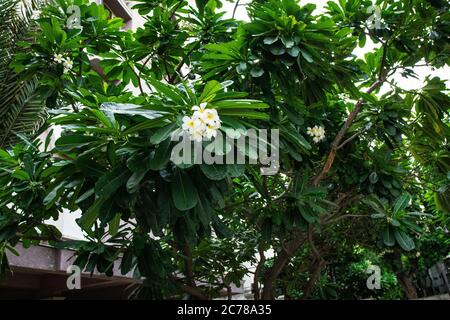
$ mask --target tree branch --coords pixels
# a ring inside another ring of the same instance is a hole
[[[311,269],[311,274],[310,278],[303,291],[303,295],[302,300],[307,299],[315,285],[320,276],[321,272],[323,268],[326,263],[315,246],[313,238],[314,228],[311,224],[308,229],[308,242],[310,246],[311,250],[313,254],[313,261]]]
[[[289,242],[282,247],[284,248],[280,252],[276,258],[272,267],[265,273],[264,280],[264,286],[263,290],[262,299],[267,300],[273,299],[273,286],[278,276],[283,269],[286,264],[292,256],[300,247],[305,242],[307,238],[304,233],[298,231],[294,238]]]
[[[195,282],[194,274],[193,270],[193,266],[192,253],[190,248],[188,244],[186,243],[181,247],[184,257],[185,255],[185,270],[188,283],[191,287],[196,288],[197,286]]]
[[[259,260],[255,270],[254,275],[253,286],[254,300],[259,300],[260,298],[259,277],[260,272],[261,270],[264,266],[266,260],[263,247],[263,244],[262,239],[259,243],[258,247],[258,251],[260,259]]]
[[[236,12],[238,7],[240,4],[240,0],[238,0],[235,5],[234,8],[232,16],[232,19],[236,18],[235,17]]]
[[[330,151],[324,166],[319,174],[314,178],[313,183],[316,187],[324,179],[330,170],[334,162],[337,151],[338,150],[342,140],[359,113],[364,103],[364,99],[360,98],[356,103],[353,111],[349,115],[344,125],[339,132],[332,143]],[[380,69],[378,74],[378,78],[371,86],[366,92],[366,94],[370,94],[374,91],[378,89],[386,80],[385,74],[387,54],[388,47],[387,42],[383,42],[383,52],[380,64]]]
[[[331,146],[331,149],[328,156],[324,166],[319,174],[314,178],[313,183],[316,187],[323,180],[330,170],[334,161],[337,151],[345,135],[353,122],[359,113],[364,103],[364,99],[360,98],[357,102],[353,111],[349,115],[345,123],[335,138]],[[366,94],[370,94],[381,86],[385,80],[383,79],[378,79],[366,92]]]
[[[146,95],[144,91],[142,86],[141,79],[142,72],[145,68],[146,66],[153,56],[153,54],[152,54],[147,57],[147,58],[144,62],[141,69],[139,70],[138,79],[138,85],[141,93],[144,97]]]
[[[176,277],[173,275],[171,275],[172,280],[175,281],[179,288],[184,292],[198,299],[203,300],[208,300],[208,298],[204,293],[203,291],[198,288],[194,288],[184,284]]]

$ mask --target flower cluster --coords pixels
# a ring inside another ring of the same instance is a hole
[[[53,57],[53,61],[56,63],[61,64],[63,64],[64,69],[64,73],[66,73],[70,71],[73,67],[73,62],[70,58],[66,58],[61,54],[55,53]]]
[[[312,128],[308,127],[307,130],[307,134],[313,137],[313,142],[316,143],[317,143],[325,139],[325,131],[323,126],[317,126],[317,125]]]
[[[182,129],[190,134],[192,140],[194,140],[198,142],[202,141],[204,137],[210,139],[217,136],[217,131],[221,126],[221,121],[218,115],[217,110],[213,109],[206,109],[207,103],[203,103],[198,106],[193,106],[192,109],[194,112],[191,117],[186,116],[183,118],[183,122]]]

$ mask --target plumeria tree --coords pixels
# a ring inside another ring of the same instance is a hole
[[[45,126],[60,126],[63,132],[53,148],[48,141],[22,137],[23,142],[0,151],[0,264],[4,273],[8,266],[5,252],[21,241],[25,247],[45,241],[57,247],[76,250],[76,264],[88,272],[99,271],[111,276],[115,260],[120,260],[123,275],[133,270],[135,276],[145,280],[138,293],[141,297],[209,299],[227,293],[246,276],[252,275],[254,299],[272,299],[282,293],[287,298],[315,298],[348,297],[345,281],[330,274],[358,261],[343,262],[337,253],[350,257],[364,254],[387,268],[391,277],[385,283],[401,285],[407,297],[415,297],[410,265],[405,265],[405,256],[412,260],[423,250],[416,240],[425,236],[444,235],[438,243],[447,244],[450,202],[449,96],[445,81],[431,76],[431,69],[449,66],[449,10],[447,2],[418,0],[384,1],[351,0],[328,3],[324,13],[318,13],[315,5],[291,0],[252,1],[246,5],[249,21],[224,18],[223,0],[195,0],[135,1],[134,6],[147,20],[137,31],[123,30],[123,20],[111,17],[105,7],[82,0],[60,0],[42,9],[35,22],[37,31],[27,34],[11,66],[24,82],[33,77],[39,80],[38,92],[49,113]],[[259,147],[248,140],[237,146],[218,139],[222,135],[242,136],[251,129],[279,130],[278,142],[270,138],[268,144],[277,147],[279,157],[275,174],[267,175],[256,160]],[[179,137],[213,156],[240,153],[247,162],[201,163],[194,155],[184,162],[172,161]],[[64,209],[82,212],[77,222],[87,238],[83,241],[61,241],[61,233],[46,222],[51,218],[57,219]],[[428,65],[430,75],[419,90],[407,90],[396,84],[397,77],[416,78],[416,66]],[[73,5],[80,9],[79,26],[67,22]],[[358,47],[367,52],[362,59],[353,53]],[[394,292],[388,297],[402,297]]]

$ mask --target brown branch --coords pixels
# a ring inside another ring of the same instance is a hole
[[[175,5],[174,9],[171,14],[169,18],[169,20],[172,20],[174,18],[177,11],[181,6],[183,4],[184,0],[180,0],[176,6]]]
[[[181,249],[183,253],[185,261],[185,270],[188,283],[191,287],[196,288],[197,286],[195,282],[194,274],[193,270],[193,266],[192,253],[190,248],[188,244],[187,243],[183,245]]]
[[[378,78],[379,80],[383,79],[386,80],[386,73],[385,67],[386,63],[387,55],[388,44],[385,42],[383,42],[383,51],[382,56]]]
[[[294,238],[289,242],[283,246],[283,250],[279,253],[274,262],[273,266],[265,273],[264,280],[264,286],[262,296],[262,300],[269,300],[273,299],[273,287],[274,283],[286,264],[292,256],[300,247],[306,240],[305,234],[299,231]]]
[[[312,267],[310,279],[306,285],[303,290],[303,295],[301,299],[304,300],[308,298],[310,294],[321,274],[323,268],[326,264],[327,263],[323,260],[315,260]]]
[[[341,144],[341,142],[355,119],[359,113],[364,103],[364,99],[360,98],[357,102],[353,111],[349,115],[345,123],[335,138],[331,146],[331,149],[328,156],[324,166],[319,174],[314,178],[313,183],[316,187],[324,179],[330,170],[334,162],[336,155],[338,149]],[[386,79],[379,79],[367,90],[366,94],[370,94],[381,86]]]
[[[315,258],[315,259],[322,260],[322,258],[314,243],[313,239],[314,227],[313,225],[309,225],[308,232],[308,242],[311,248],[311,250]]]
[[[311,224],[308,229],[308,242],[310,246],[311,250],[313,254],[313,261],[311,269],[311,275],[309,280],[305,287],[304,286],[302,300],[307,299],[315,285],[320,276],[321,272],[323,268],[326,263],[319,252],[314,243],[313,236],[314,228]]]
[[[201,45],[201,39],[199,39],[198,43],[187,53],[185,57],[184,56],[178,65],[175,69],[173,74],[171,75],[173,76],[168,75],[168,82],[171,84],[175,84],[176,77],[177,75],[181,70],[185,63],[186,59],[186,57],[190,56],[194,51],[198,49],[199,45]]]
[[[362,133],[365,131],[358,131],[349,138],[347,139],[338,146],[337,150],[338,150],[344,147],[344,146],[352,141]]]
[[[171,275],[172,280],[175,281],[179,288],[184,292],[198,299],[203,300],[208,300],[208,298],[204,293],[203,291],[198,288],[194,288],[184,284],[176,277],[173,275]]]
[[[263,247],[263,243],[261,240],[258,246],[258,251],[260,259],[259,260],[255,270],[254,275],[253,286],[254,300],[259,300],[260,298],[259,277],[260,272],[261,270],[264,266],[266,260]]]
[[[153,56],[153,54],[152,54],[147,57],[147,58],[144,62],[139,72],[138,77],[138,85],[141,93],[144,97],[146,95],[143,89],[141,81],[141,77],[142,73],[145,68],[147,64],[151,59]]]
[[[342,140],[359,113],[364,103],[364,99],[360,98],[357,102],[353,111],[349,115],[344,125],[339,132],[332,143],[330,151],[324,166],[319,174],[314,178],[313,183],[316,187],[324,179],[330,170],[333,164],[338,150]],[[378,78],[366,92],[366,94],[370,94],[374,91],[378,89],[386,80],[386,62],[387,56],[388,46],[387,42],[383,42],[383,51],[381,60],[380,65],[380,69],[378,74]]]
[[[238,7],[240,3],[240,0],[238,0],[235,5],[234,8],[232,15],[232,19],[236,18],[235,17],[236,12]]]

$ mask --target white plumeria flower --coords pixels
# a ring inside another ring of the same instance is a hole
[[[307,134],[312,137],[313,137],[313,142],[316,143],[317,143],[325,139],[325,131],[323,126],[317,126],[317,125],[312,128],[308,127],[307,130]]]
[[[221,121],[216,109],[207,109],[207,103],[203,103],[198,106],[193,106],[192,109],[194,112],[191,117],[187,116],[183,117],[182,129],[189,132],[191,140],[196,140],[194,141],[201,142],[205,137],[209,139],[217,136],[218,130],[221,126]]]
[[[70,59],[66,58],[68,59],[65,59],[63,63],[64,69],[64,73],[66,73],[70,71],[73,67],[73,63]]]
[[[73,61],[72,61],[68,58],[64,60],[63,64],[66,69],[72,69],[73,67]]]
[[[210,139],[217,136],[218,130],[216,129],[218,129],[217,125],[213,124],[210,124],[206,126],[205,134],[208,139]]]
[[[192,134],[197,131],[200,132],[204,129],[204,125],[200,120],[193,117],[192,118],[187,116],[186,116],[181,120],[183,120],[183,124],[182,126],[183,130],[188,131]]]
[[[205,118],[203,121],[207,124],[216,124],[218,121],[219,123],[221,122],[216,109],[206,109],[205,114]]]
[[[65,61],[63,56],[64,55],[60,54],[55,53],[53,57],[54,62],[59,63],[63,63]]]
[[[202,103],[198,106],[193,106],[192,109],[194,111],[200,111],[198,112],[203,113],[205,110],[207,106],[207,103]]]
[[[197,118],[204,122],[208,121],[207,120],[207,111],[208,113],[210,109],[206,109],[207,103],[203,103],[199,105],[201,106],[193,106],[192,109],[194,112],[193,117]]]
[[[325,131],[323,127],[321,126],[319,127],[318,128],[318,136],[322,137],[323,139],[325,135]]]

